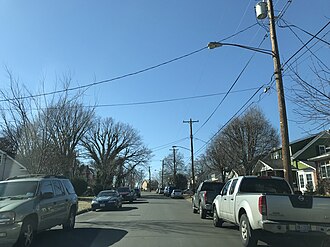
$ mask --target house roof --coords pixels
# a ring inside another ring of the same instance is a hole
[[[329,131],[324,131],[322,132],[317,135],[305,146],[300,150],[294,154],[293,154],[291,158],[294,159],[298,158],[300,154],[301,154],[311,146],[318,140],[323,137],[326,136],[330,137],[330,135]]]
[[[269,167],[273,170],[283,170],[283,161],[280,159],[271,159],[271,155],[270,153],[263,158],[258,161],[258,163],[260,162],[264,165],[270,166]],[[293,170],[297,170],[297,168],[291,164],[292,171]]]

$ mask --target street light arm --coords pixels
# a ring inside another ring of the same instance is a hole
[[[274,52],[270,50],[259,48],[247,46],[233,43],[229,43],[215,42],[209,42],[208,44],[208,48],[211,49],[217,48],[223,46],[232,46],[241,48],[250,50],[261,53],[269,55],[274,56]]]

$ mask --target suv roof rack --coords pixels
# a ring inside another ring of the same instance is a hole
[[[31,178],[52,178],[67,179],[67,177],[60,175],[54,175],[38,174],[29,174],[27,175],[22,175],[10,177],[5,180],[9,180],[20,179]]]

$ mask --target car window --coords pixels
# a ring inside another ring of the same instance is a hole
[[[230,187],[229,194],[230,195],[232,195],[234,192],[238,179],[234,179]]]
[[[283,180],[279,179],[267,178],[244,178],[241,183],[240,190],[240,192],[259,193],[268,193],[287,194],[291,194],[291,190],[287,183]]]
[[[73,186],[69,180],[62,180],[63,186],[64,184],[65,190],[66,190],[68,194],[75,194],[75,191]]]
[[[222,190],[221,195],[226,195],[231,181],[228,181],[225,185]]]
[[[14,182],[0,183],[0,197],[15,196],[21,196],[32,197],[36,195],[36,193],[38,182],[34,181],[26,181],[24,182]]]
[[[40,190],[41,194],[44,194],[49,192],[54,193],[52,184],[50,180],[48,181],[41,181]]]
[[[55,196],[60,196],[65,195],[65,192],[63,187],[60,181],[56,180],[53,180],[53,183]]]

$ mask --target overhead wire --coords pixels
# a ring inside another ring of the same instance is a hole
[[[196,54],[204,50],[209,49],[207,48],[209,47],[205,46],[196,50],[180,56],[166,61],[149,67],[119,76],[112,78],[99,81],[91,83],[84,85],[68,88],[60,90],[56,90],[51,92],[32,95],[19,97],[15,98],[16,101],[17,100],[25,99],[34,98],[52,95],[56,94],[61,93],[89,88],[94,86],[103,84],[115,81],[129,77],[133,76],[149,71],[169,64],[188,57]],[[258,24],[255,23],[221,40],[222,41],[223,41],[227,40],[244,32],[252,28]],[[4,102],[9,101],[14,99],[1,99],[0,102]]]
[[[240,72],[239,74],[234,81],[225,95],[216,107],[209,116],[203,123],[195,132],[194,135],[200,131],[208,122],[214,115],[219,108],[227,97],[233,88],[237,83],[248,66],[252,60],[255,55],[255,53],[253,53],[243,68]],[[265,35],[263,39],[260,43],[258,47],[259,48],[265,40],[266,38],[266,36]],[[255,52],[259,51],[255,49]]]

